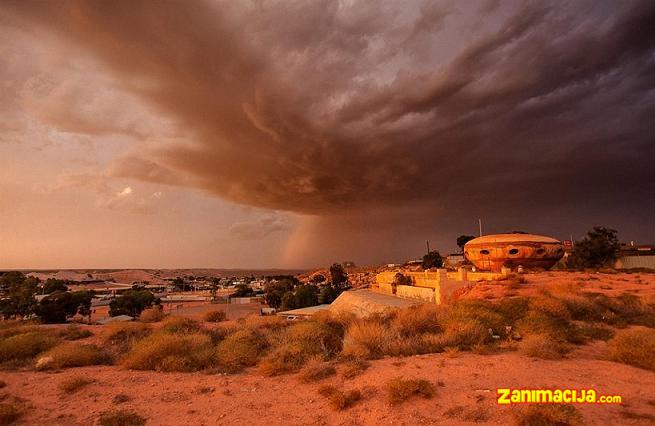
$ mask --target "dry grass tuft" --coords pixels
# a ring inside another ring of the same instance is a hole
[[[40,353],[49,349],[58,343],[58,339],[50,334],[42,331],[31,331],[26,333],[14,335],[5,339],[0,342],[0,362],[15,361],[25,362],[31,359]]]
[[[250,329],[243,329],[229,335],[217,345],[215,358],[218,364],[219,369],[229,373],[239,372],[247,367],[254,366],[266,352],[269,345],[264,335],[260,332]]]
[[[0,425],[9,425],[17,422],[24,413],[24,407],[17,404],[7,403],[0,403]]]
[[[110,347],[111,351],[117,353],[124,353],[128,351],[138,342],[152,333],[152,328],[147,324],[132,322],[128,322],[126,323],[111,323],[107,325],[103,338],[105,345]]]
[[[200,323],[192,319],[184,317],[173,316],[169,316],[163,321],[163,325],[160,329],[161,332],[170,333],[177,334],[175,333],[183,334],[194,333],[200,331],[201,327]]]
[[[129,395],[121,393],[119,393],[113,397],[112,402],[114,404],[119,404],[131,401],[133,399]]]
[[[74,340],[78,340],[86,338],[93,336],[93,334],[90,330],[80,327],[77,325],[72,324],[64,329],[58,332],[59,337],[63,338],[63,339],[72,341]]]
[[[524,409],[517,410],[513,413],[516,426],[578,426],[583,424],[583,419],[581,414],[571,405],[543,404],[545,405],[531,405]]]
[[[211,367],[214,363],[214,347],[210,337],[204,334],[197,333],[185,334],[173,334],[162,332],[158,332],[136,343],[132,350],[126,355],[122,364],[129,369],[142,370],[173,371],[196,371]]]
[[[314,382],[322,380],[332,376],[336,374],[336,370],[334,366],[324,362],[319,358],[314,358],[309,360],[306,366],[302,369],[300,373],[299,378],[301,382],[306,383]]]
[[[81,377],[74,377],[65,379],[59,384],[58,388],[62,391],[68,394],[71,394],[76,392],[82,388],[94,382],[92,381],[94,380],[79,376]]]
[[[44,353],[43,358],[51,358],[53,360],[42,366],[41,369],[55,369],[77,367],[93,365],[111,364],[112,360],[108,353],[94,345],[83,345],[72,342],[65,342]]]
[[[389,381],[387,384],[388,402],[394,405],[399,404],[413,397],[421,396],[422,397],[428,399],[433,397],[436,390],[434,385],[428,381],[423,379],[416,379],[406,380],[398,377]]]
[[[521,353],[531,357],[552,360],[561,359],[567,351],[567,347],[560,342],[545,334],[535,334],[526,336],[520,344],[519,348]]]
[[[310,358],[320,357],[324,360],[331,359],[341,351],[343,338],[343,328],[339,323],[307,321],[294,324],[285,329],[278,342],[275,349],[260,363],[260,369],[263,374],[271,376],[298,371]]]
[[[98,423],[101,426],[142,426],[146,424],[146,419],[133,411],[122,410],[118,411],[114,411],[106,412],[102,413]]]
[[[327,398],[332,408],[336,410],[343,410],[352,406],[361,399],[361,393],[359,390],[355,389],[347,391],[342,391],[333,386],[327,385],[319,387],[319,394]]]
[[[215,311],[210,311],[206,312],[203,316],[203,320],[206,322],[210,322],[215,323],[225,321],[227,318],[226,312],[221,310],[213,310]]]
[[[635,366],[641,368],[655,371],[655,330],[647,328],[635,328],[633,329],[620,330],[616,334],[608,343],[611,359],[615,361]]]
[[[342,377],[345,379],[351,379],[361,374],[370,367],[369,363],[363,360],[356,359],[345,363],[342,370]]]
[[[375,359],[380,358],[388,352],[389,342],[393,341],[395,337],[394,333],[382,323],[373,319],[363,320],[355,322],[348,327],[346,331],[343,343],[343,356],[362,359]]]
[[[155,307],[145,309],[139,316],[139,321],[146,323],[154,323],[162,321],[166,316],[161,308]]]

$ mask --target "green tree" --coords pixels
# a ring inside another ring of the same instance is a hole
[[[569,266],[578,268],[582,267],[595,268],[610,266],[617,260],[620,246],[616,230],[603,227],[594,227],[589,231],[584,239],[575,243],[574,251],[567,262]]]
[[[80,291],[76,292],[56,292],[44,298],[40,303],[36,312],[44,323],[65,323],[67,319],[79,313],[83,316],[88,316],[90,312],[91,301],[93,296],[91,292],[85,291]]]
[[[235,285],[235,291],[229,296],[232,297],[246,297],[253,296],[254,292],[251,287],[247,284],[242,284]]]
[[[151,306],[155,301],[155,297],[151,292],[144,290],[128,290],[110,302],[110,310],[109,312],[110,316],[127,315],[134,317],[138,317],[144,309]]]
[[[296,308],[295,301],[295,296],[293,291],[287,291],[282,295],[281,299],[281,303],[280,307],[283,311],[295,309]]]
[[[264,299],[269,306],[278,310],[282,305],[284,295],[289,292],[292,294],[294,289],[298,283],[297,279],[289,277],[285,277],[267,283],[264,288]]]
[[[334,286],[330,285],[325,285],[320,288],[318,296],[318,304],[329,304],[333,302],[337,298],[340,293]]]
[[[300,285],[295,289],[294,296],[295,302],[294,304],[296,309],[312,306],[318,305],[318,295],[319,291],[317,287],[312,285]]]
[[[463,253],[464,247],[466,243],[476,238],[476,237],[469,235],[460,235],[457,239],[457,245]]]
[[[423,269],[437,268],[441,268],[443,265],[443,261],[442,257],[438,251],[431,251],[423,256],[423,260],[422,265]]]
[[[44,294],[49,294],[57,292],[64,292],[68,291],[67,283],[66,281],[52,278],[48,278],[42,285],[42,289],[41,289]]]
[[[347,273],[346,274],[342,265],[335,262],[329,269],[331,278],[331,283],[336,286],[340,286],[345,285],[348,279]]]
[[[39,280],[33,277],[26,277],[20,272],[5,272],[0,279],[0,287],[5,293],[5,297],[0,303],[0,309],[5,319],[19,317],[24,317],[32,314],[36,311],[37,303],[34,297],[38,290]]]

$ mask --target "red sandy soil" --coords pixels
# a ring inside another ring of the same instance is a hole
[[[7,384],[3,392],[26,399],[31,407],[20,421],[25,424],[75,425],[94,424],[101,412],[120,408],[133,410],[146,417],[151,425],[265,424],[269,425],[322,424],[364,425],[463,424],[477,422],[496,424],[511,424],[513,411],[521,407],[497,406],[495,388],[594,388],[601,394],[620,394],[625,402],[621,405],[576,405],[584,417],[585,424],[652,424],[655,418],[655,373],[603,360],[588,359],[580,352],[577,358],[558,361],[534,360],[515,353],[491,355],[467,354],[453,356],[437,354],[399,358],[389,358],[373,362],[368,370],[351,380],[345,380],[338,376],[322,381],[345,390],[356,388],[362,391],[363,399],[345,411],[335,411],[317,391],[321,383],[301,384],[296,375],[263,378],[256,370],[233,376],[210,375],[201,373],[161,373],[128,371],[115,367],[85,367],[54,373],[16,372],[3,374],[2,378]],[[385,385],[390,378],[399,377],[431,380],[438,388],[433,399],[411,399],[398,406],[388,405]],[[64,379],[79,376],[91,378],[96,381],[71,395],[64,394],[57,387]],[[112,398],[121,393],[131,396],[131,401],[120,404],[112,404]],[[590,351],[593,357],[605,350],[597,347]],[[585,352],[592,348],[585,347],[577,351]]]
[[[517,288],[510,288],[511,281],[478,282],[461,297],[466,298],[475,298],[492,300],[510,296],[526,296],[535,295],[544,290],[556,292],[569,285],[586,292],[595,292],[614,297],[623,294],[630,294],[647,297],[655,297],[655,273],[618,273],[614,274],[575,272],[563,272],[552,271],[539,273],[519,275],[527,281],[519,284]]]
[[[622,395],[623,405],[575,405],[584,417],[585,424],[655,424],[655,372],[607,361],[607,343],[599,341],[578,348],[561,361],[538,360],[513,352],[490,355],[462,354],[436,354],[372,361],[369,370],[348,381],[339,375],[317,383],[302,384],[296,374],[265,378],[256,369],[230,376],[200,373],[168,373],[129,371],[119,366],[86,367],[54,372],[21,371],[0,373],[0,379],[7,383],[0,394],[25,399],[29,408],[19,424],[78,425],[95,424],[102,411],[121,409],[133,410],[146,417],[149,425],[225,425],[248,424],[285,425],[369,425],[470,424],[475,423],[512,424],[512,411],[521,410],[520,406],[497,406],[496,387],[551,389],[555,388],[594,389],[604,395]],[[516,289],[504,282],[476,284],[464,297],[493,299],[510,295],[535,294],[542,288],[554,289],[567,283],[578,285],[584,290],[614,295],[629,293],[652,297],[655,293],[655,274],[603,274],[547,272],[525,275],[527,282]],[[393,377],[427,379],[436,385],[436,395],[431,399],[412,399],[398,406],[390,406],[386,400],[386,383]],[[346,390],[357,388],[362,391],[363,399],[344,411],[335,411],[318,392],[318,387],[325,382]],[[95,381],[72,395],[64,394],[57,386],[65,379],[80,376],[91,378]],[[111,400],[118,394],[127,394],[132,400],[116,405]],[[88,326],[97,334],[85,341],[90,343],[99,338],[99,326]]]

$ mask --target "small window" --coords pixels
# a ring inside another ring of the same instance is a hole
[[[511,249],[509,251],[510,256],[511,255],[515,255],[519,253],[519,250],[515,248]]]
[[[489,254],[489,250],[484,249],[479,251],[481,252],[480,253],[483,255],[487,255]]]
[[[540,248],[536,250],[536,253],[539,255],[541,255],[545,253],[545,249],[541,248]]]

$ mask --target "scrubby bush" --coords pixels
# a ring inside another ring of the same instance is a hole
[[[146,419],[133,411],[121,410],[119,411],[111,411],[102,413],[98,422],[99,426],[142,426],[146,424]]]
[[[200,331],[201,325],[196,321],[192,319],[184,317],[174,316],[169,316],[164,320],[160,331],[170,333],[194,333]]]
[[[206,322],[213,322],[213,323],[225,321],[227,318],[226,312],[221,310],[212,310],[214,311],[209,311],[204,314],[202,319]]]
[[[307,362],[306,366],[301,370],[299,377],[301,382],[308,383],[322,380],[332,376],[336,374],[336,368],[330,364],[326,363],[319,358],[314,358]]]
[[[388,353],[389,343],[395,338],[395,334],[388,327],[376,320],[361,320],[350,324],[346,331],[343,343],[343,355],[347,357],[363,359],[377,359]]]
[[[71,324],[64,329],[58,332],[58,336],[66,340],[78,340],[86,338],[94,335],[90,330]]]
[[[62,380],[59,385],[59,389],[65,393],[69,394],[74,393],[86,386],[94,382],[93,380],[85,377],[73,377]]]
[[[254,366],[266,351],[269,345],[265,337],[261,332],[250,329],[243,329],[229,335],[217,345],[215,355],[219,368],[227,372],[237,372],[247,367]]]
[[[152,333],[151,327],[146,324],[140,323],[125,322],[121,323],[111,323],[107,325],[103,336],[104,344],[109,347],[112,352],[120,354],[128,351],[134,344]]]
[[[533,335],[529,335],[524,338],[520,345],[520,351],[524,354],[530,357],[553,360],[562,358],[568,348],[561,342],[552,338],[551,336],[544,334],[535,334]]]
[[[347,391],[342,391],[333,386],[327,385],[319,387],[319,394],[327,398],[330,404],[330,406],[336,410],[342,410],[348,408],[361,399],[361,393],[359,390],[355,389]]]
[[[371,366],[369,363],[363,360],[356,359],[346,362],[343,367],[341,375],[345,379],[351,379],[362,373]]]
[[[655,371],[655,330],[646,328],[636,328],[634,329],[619,330],[616,334],[608,343],[611,359],[615,361],[635,366],[641,368]]]
[[[515,423],[518,426],[548,426],[552,425],[565,426],[578,426],[583,424],[583,419],[580,413],[571,405],[547,404],[541,404],[537,405],[530,405],[526,408],[518,409],[513,412]]]
[[[135,343],[132,349],[123,359],[123,365],[129,369],[142,370],[173,371],[198,371],[212,366],[214,362],[214,348],[210,337],[202,333],[180,334],[175,334],[163,332],[157,332]]]
[[[148,308],[141,312],[139,317],[139,321],[146,323],[153,323],[158,322],[164,319],[165,315],[163,311],[160,307],[156,306],[154,307]]]
[[[6,403],[2,402],[4,403],[0,403],[0,425],[9,425],[14,423],[20,419],[24,412],[23,408],[16,404]]]
[[[12,336],[0,341],[0,362],[15,361],[26,361],[34,357],[40,353],[49,349],[58,343],[58,339],[50,334],[42,331],[34,331],[26,333],[20,334]]]
[[[401,403],[413,397],[419,396],[427,399],[432,398],[436,390],[433,384],[426,380],[422,379],[414,379],[406,380],[398,377],[387,382],[387,391],[389,403],[396,405]]]
[[[111,358],[108,353],[94,345],[83,345],[72,342],[65,342],[54,347],[43,354],[43,358],[49,358],[53,359],[42,367],[44,369],[55,369],[76,367],[107,364],[111,363]]]

